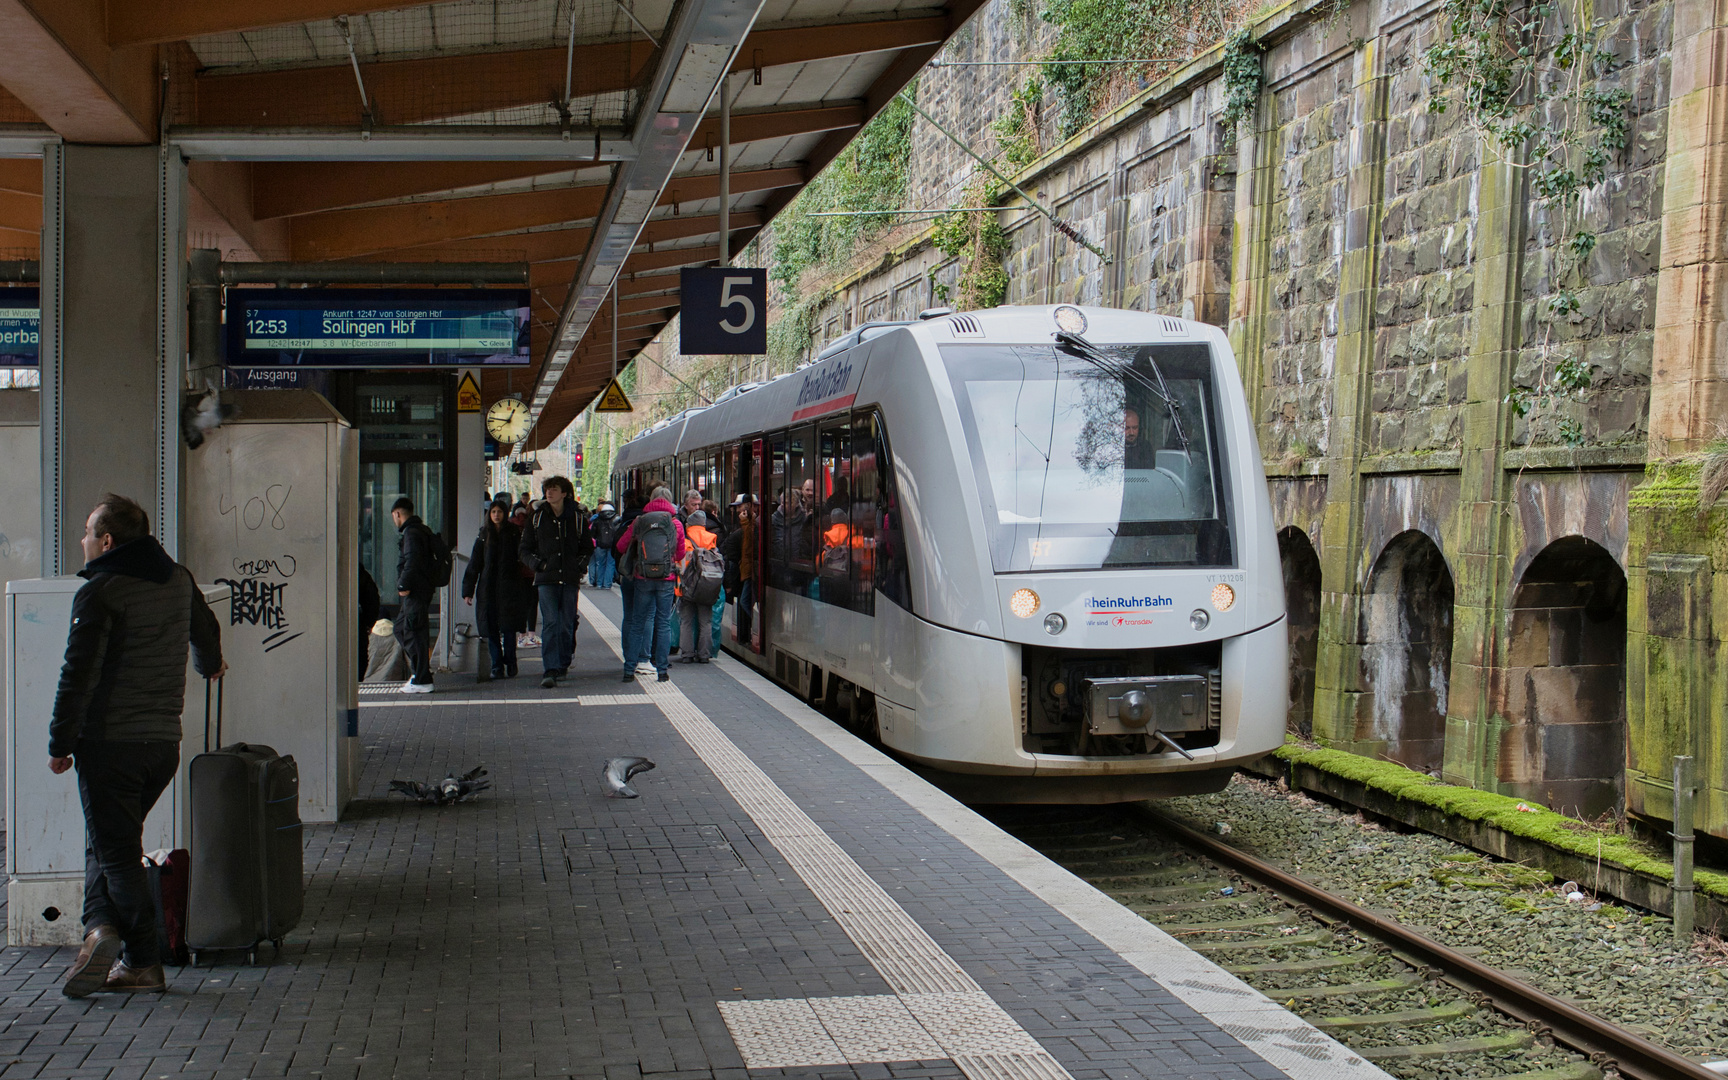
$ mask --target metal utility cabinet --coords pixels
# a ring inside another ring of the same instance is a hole
[[[76,577],[14,580],[6,584],[6,678],[7,817],[6,858],[8,913],[7,940],[9,945],[62,945],[80,942],[85,858],[85,832],[75,773],[52,774],[47,766],[48,732],[69,630],[73,598],[86,581]],[[144,849],[186,847],[189,838],[186,769],[191,757],[203,750],[205,680],[192,669],[189,657],[179,772],[145,823]],[[204,586],[204,593],[220,622],[229,622],[228,586]]]
[[[300,814],[308,822],[333,822],[356,791],[360,762],[358,731],[357,520],[358,434],[324,398],[308,390],[230,391],[240,414],[186,453],[182,560],[200,580],[229,585],[234,596],[223,630],[224,655],[229,664],[223,741],[259,743],[296,758],[300,777]]]

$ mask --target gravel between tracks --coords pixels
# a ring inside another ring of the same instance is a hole
[[[1728,1060],[1728,944],[1703,934],[1689,950],[1674,945],[1668,919],[1588,897],[1580,902],[1567,901],[1547,874],[1496,860],[1436,836],[1397,831],[1265,781],[1238,776],[1223,793],[1166,800],[1157,807],[1201,831],[1228,825],[1228,841],[1243,850],[1502,969],[1510,970],[1542,989],[1696,1060]]]

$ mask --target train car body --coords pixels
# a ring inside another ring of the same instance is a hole
[[[1236,765],[1278,747],[1285,731],[1287,646],[1281,570],[1263,468],[1232,352],[1217,327],[1143,313],[1066,306],[1006,308],[854,330],[795,373],[729,392],[713,405],[668,421],[619,449],[612,479],[614,493],[665,483],[680,498],[693,487],[726,507],[741,492],[758,499],[750,607],[727,603],[723,644],[733,655],[852,723],[972,802],[1104,802],[1218,789]]]

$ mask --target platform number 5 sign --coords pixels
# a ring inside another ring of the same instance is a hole
[[[757,268],[705,268],[682,270],[681,278],[680,351],[686,355],[758,355],[766,353],[766,270]]]

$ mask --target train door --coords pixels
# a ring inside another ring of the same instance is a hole
[[[766,652],[766,641],[764,633],[763,603],[768,579],[768,555],[767,510],[770,487],[770,464],[766,450],[765,440],[758,438],[751,442],[748,474],[751,492],[756,501],[753,523],[757,536],[753,592],[755,617],[752,621],[750,643],[752,650],[760,655]]]

